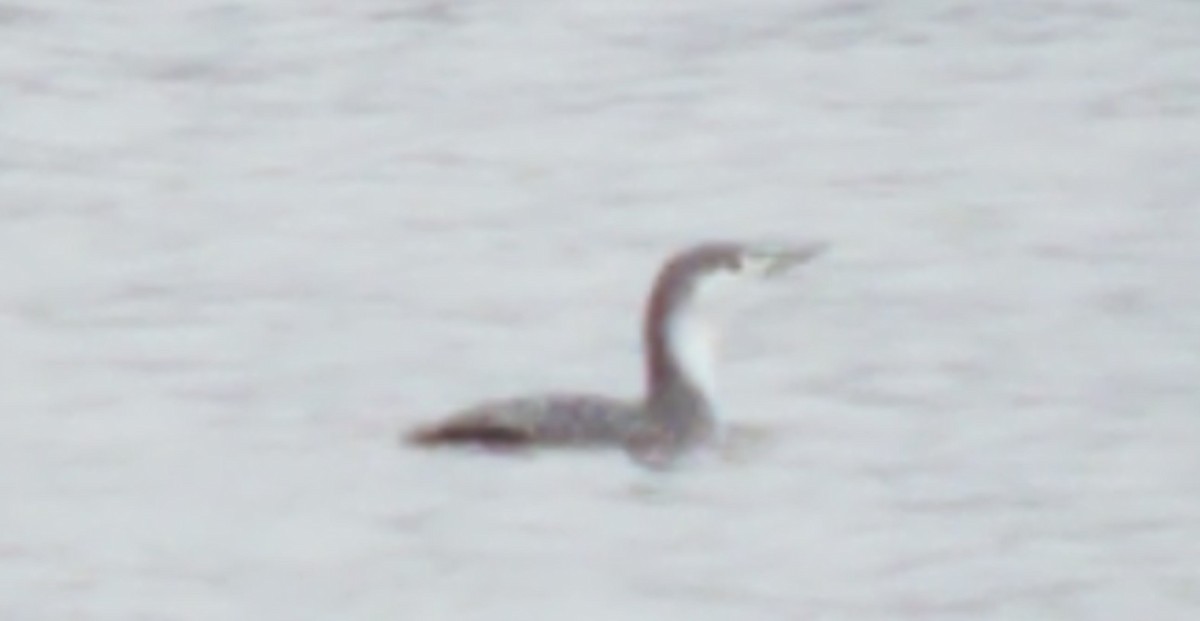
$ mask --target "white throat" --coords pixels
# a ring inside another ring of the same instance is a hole
[[[715,407],[717,390],[715,370],[721,320],[728,310],[722,302],[727,302],[727,289],[739,279],[733,274],[715,273],[700,281],[688,300],[683,301],[676,309],[667,326],[667,344],[685,379]]]
[[[697,311],[694,302],[690,302],[679,308],[667,327],[667,345],[685,380],[711,403],[715,403],[716,389],[715,378],[716,332],[712,321]]]

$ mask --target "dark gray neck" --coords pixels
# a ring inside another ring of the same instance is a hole
[[[645,400],[646,414],[654,423],[660,423],[685,435],[691,435],[696,432],[707,434],[714,424],[714,405],[707,394],[700,378],[690,376],[691,369],[679,359],[678,343],[672,341],[680,334],[671,330],[673,323],[680,319],[680,313],[687,310],[692,298],[692,283],[671,277],[665,273],[656,284],[649,301],[643,325],[647,380]]]

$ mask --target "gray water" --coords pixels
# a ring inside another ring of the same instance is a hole
[[[10,621],[620,619],[755,620],[979,619],[1196,620],[1200,607],[1200,4],[1180,0],[1042,1],[699,0],[652,2],[322,0],[17,1],[0,4],[0,618]],[[642,472],[618,454],[511,458],[403,450],[398,432],[481,398],[563,387],[634,395],[641,386],[636,315],[655,266],[674,247],[712,237],[829,240],[832,252],[791,278],[757,289],[728,330],[721,371],[725,417],[763,436],[751,451],[663,476]]]

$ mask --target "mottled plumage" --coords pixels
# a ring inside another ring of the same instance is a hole
[[[409,439],[419,444],[471,443],[493,447],[510,447],[536,444],[579,447],[618,446],[624,442],[641,410],[637,402],[596,395],[574,394],[553,394],[486,401],[452,415],[445,421],[415,430]]]

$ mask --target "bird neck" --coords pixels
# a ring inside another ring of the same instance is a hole
[[[645,317],[644,336],[647,371],[647,402],[650,415],[667,418],[711,418],[715,394],[714,362],[715,346],[712,326],[697,314],[690,291],[673,291],[661,286],[654,291]]]

